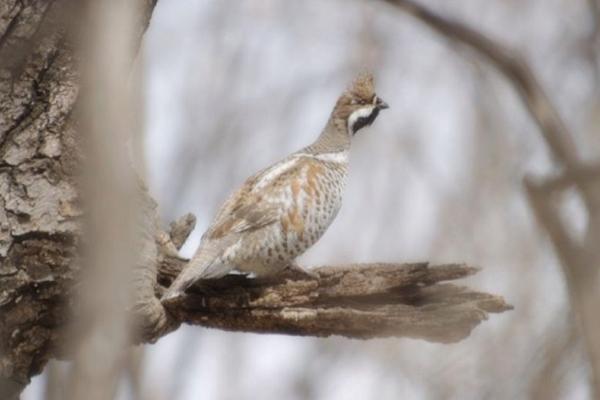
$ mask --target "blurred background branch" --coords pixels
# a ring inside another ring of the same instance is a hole
[[[436,14],[424,6],[409,0],[387,0],[392,4],[421,21],[434,30],[448,38],[457,42],[468,46],[489,60],[492,66],[504,75],[521,96],[526,107],[537,124],[549,148],[559,163],[566,166],[574,166],[577,162],[572,137],[569,133],[564,123],[533,72],[526,62],[515,52],[505,47],[479,32],[461,23],[448,19]]]
[[[577,313],[581,333],[585,340],[593,373],[594,397],[600,396],[600,319],[596,316],[600,306],[600,291],[598,285],[598,273],[600,262],[600,176],[597,167],[589,167],[577,155],[575,147],[572,141],[573,135],[567,128],[553,103],[545,93],[536,75],[528,65],[516,52],[512,51],[479,32],[459,22],[441,17],[427,8],[409,0],[390,0],[389,2],[416,18],[447,38],[468,46],[487,59],[510,82],[520,95],[526,107],[539,127],[539,131],[560,167],[563,174],[559,181],[568,182],[577,188],[583,200],[589,220],[585,240],[581,243],[575,243],[565,225],[561,222],[553,188],[543,187],[553,183],[550,179],[545,183],[534,183],[530,178],[524,181],[530,200],[531,205],[540,223],[546,230],[562,263],[565,278],[571,300],[571,305]],[[594,25],[593,32],[597,32],[597,3],[590,0],[590,5],[594,12]]]
[[[126,367],[132,322],[127,312],[132,306],[134,296],[132,292],[133,268],[140,247],[136,227],[143,216],[137,194],[136,182],[127,150],[135,134],[135,97],[129,78],[137,49],[135,20],[142,11],[135,2],[115,0],[98,2],[90,1],[81,5],[80,43],[82,79],[80,100],[81,108],[78,118],[83,152],[80,183],[83,206],[82,260],[83,266],[77,287],[73,327],[67,345],[74,356],[68,383],[67,398],[74,400],[85,398],[95,400],[114,398],[119,380]]]

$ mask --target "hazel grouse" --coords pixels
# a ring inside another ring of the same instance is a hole
[[[315,142],[251,176],[221,207],[214,220],[203,236],[199,247],[194,256],[165,294],[164,299],[177,297],[198,280],[222,277],[233,270],[261,276],[275,274],[290,268],[308,273],[295,264],[294,260],[316,242],[321,237],[337,215],[342,203],[342,194],[347,173],[349,153],[353,136],[362,128],[371,125],[381,111],[389,106],[375,94],[372,74],[361,74],[339,98],[324,129]]]

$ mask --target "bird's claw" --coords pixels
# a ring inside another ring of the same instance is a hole
[[[317,272],[311,271],[302,267],[295,263],[292,263],[287,266],[286,271],[287,272],[291,273],[292,275],[301,279],[303,278],[306,279],[306,278],[315,280],[319,280],[320,278],[319,274]]]

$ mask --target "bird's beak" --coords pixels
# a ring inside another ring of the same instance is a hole
[[[384,101],[380,98],[378,97],[376,102],[376,106],[379,110],[388,109],[389,107],[389,105]]]

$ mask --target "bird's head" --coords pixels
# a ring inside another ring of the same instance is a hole
[[[349,89],[344,92],[337,101],[333,114],[336,119],[343,120],[350,136],[355,135],[361,128],[371,125],[378,115],[380,110],[389,108],[388,104],[376,95],[374,88],[374,83],[372,74],[368,73],[363,73],[357,77]]]

